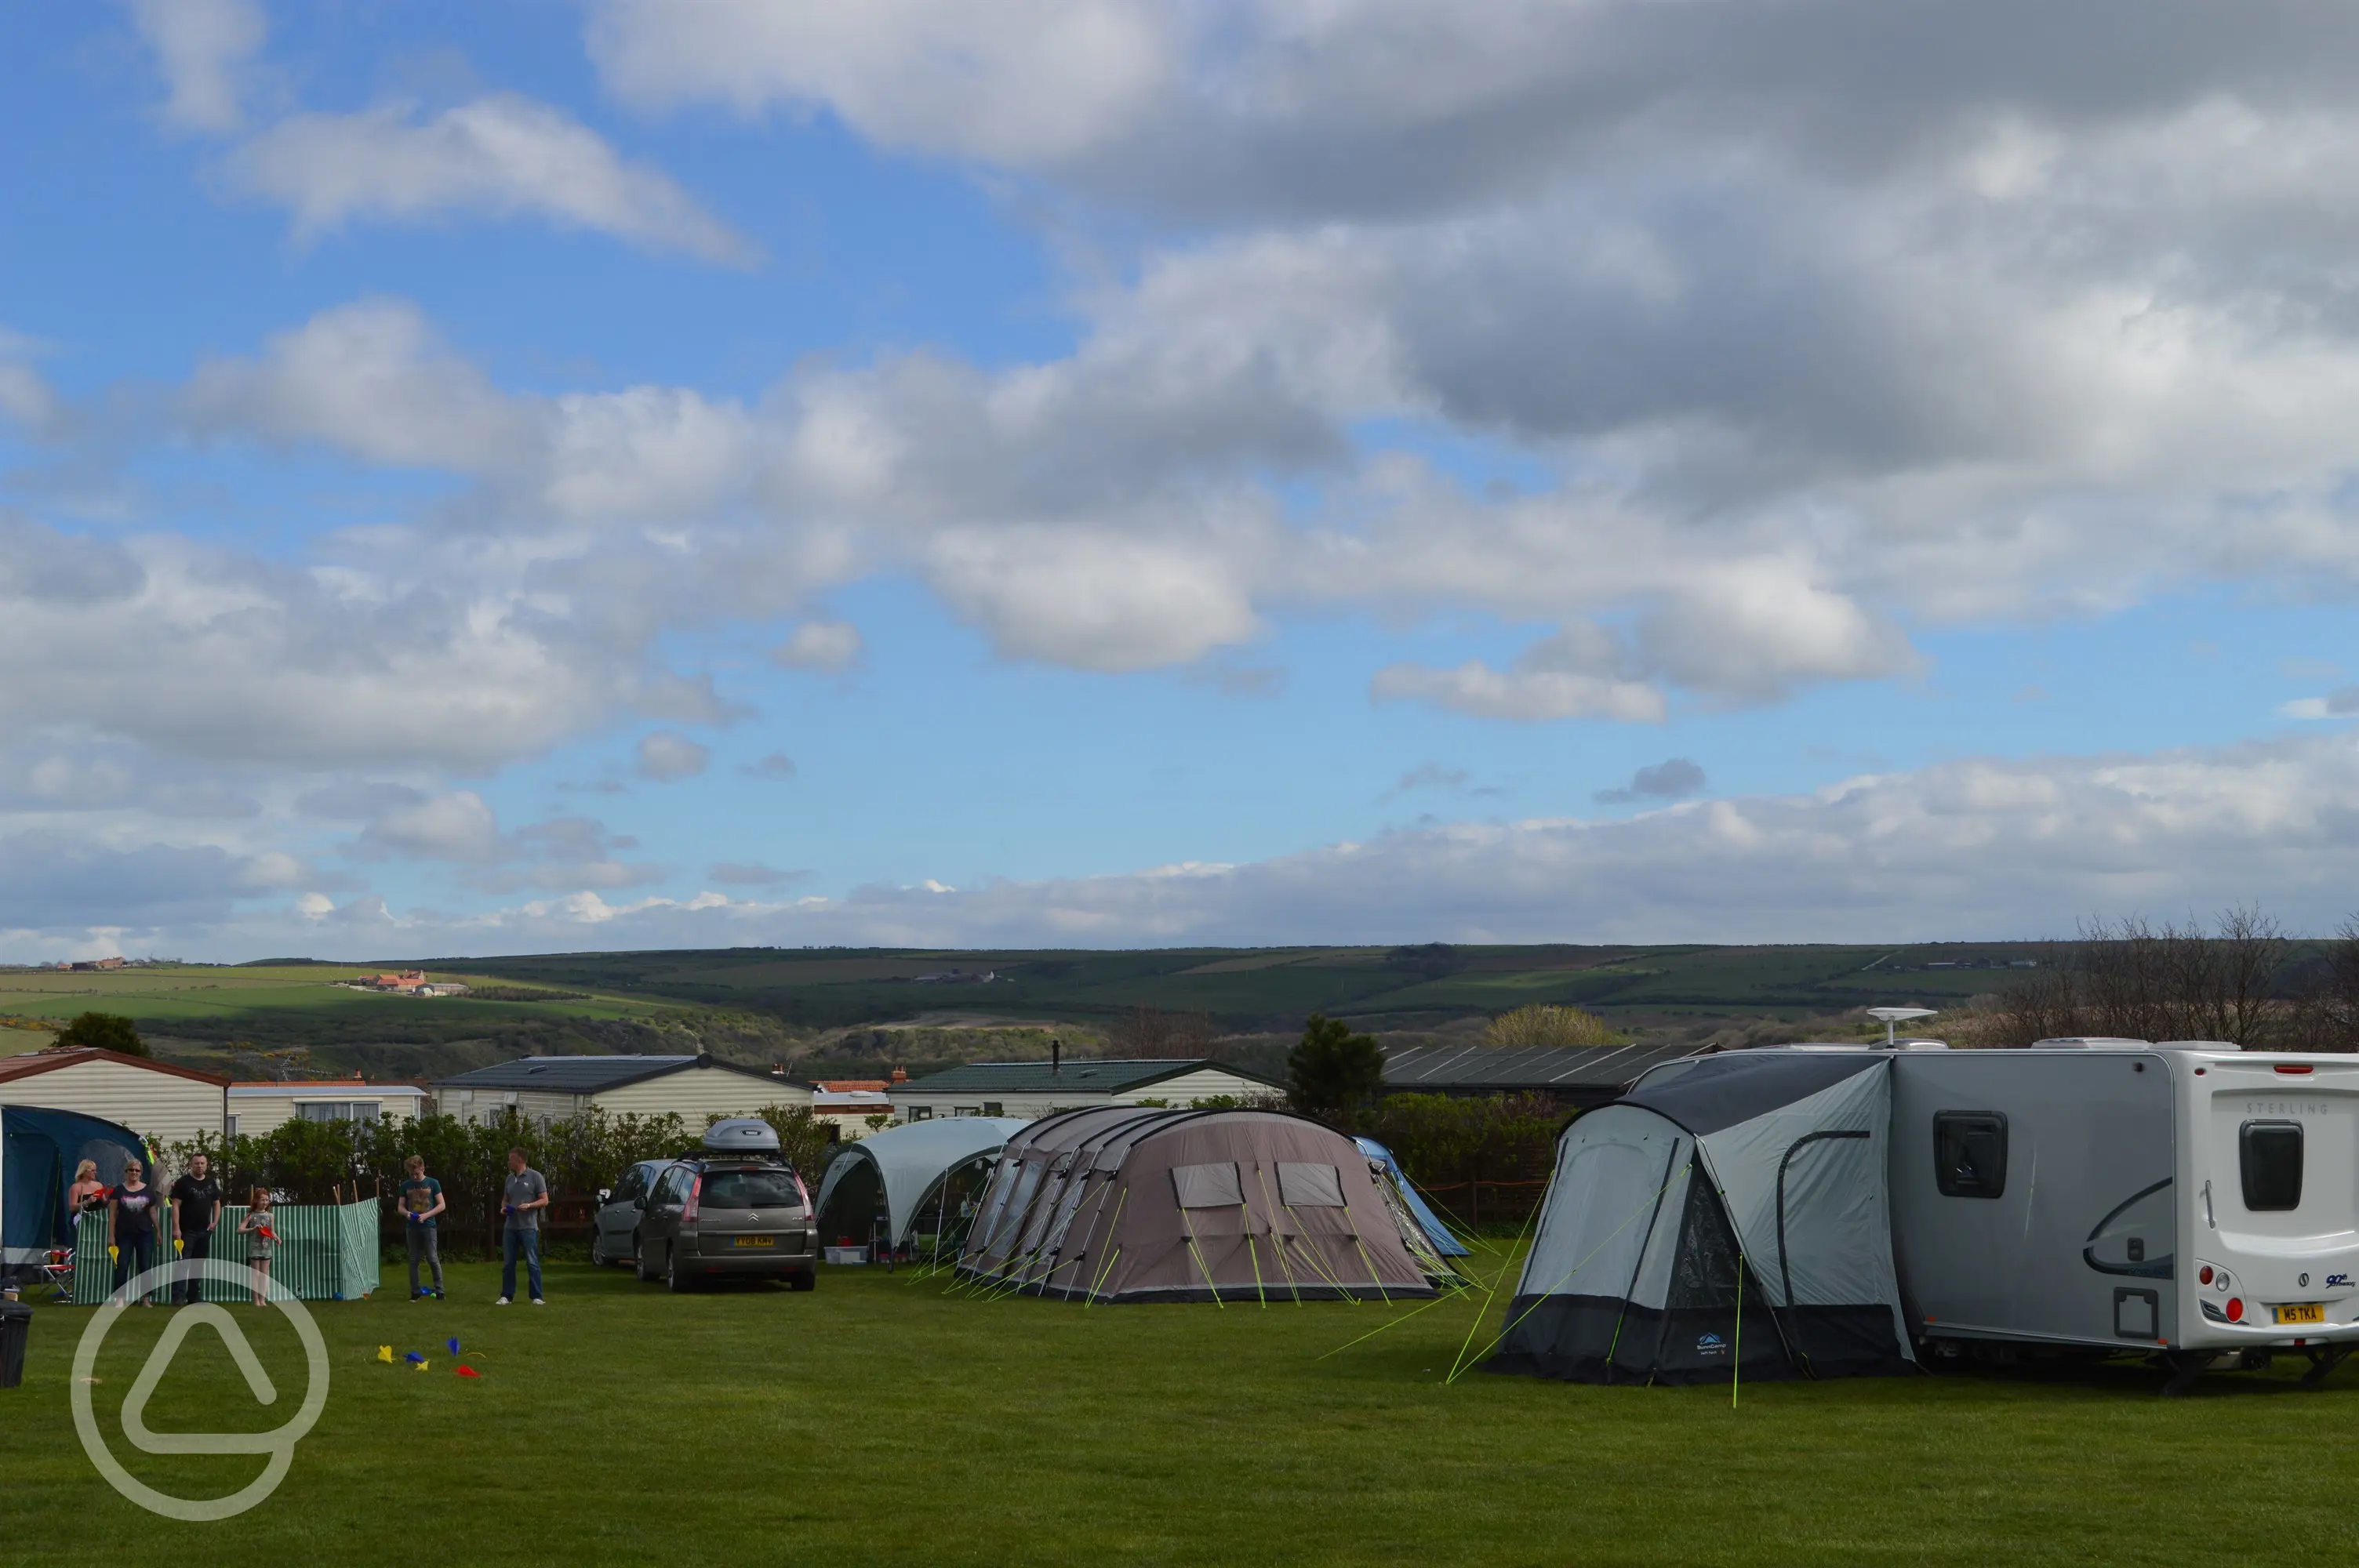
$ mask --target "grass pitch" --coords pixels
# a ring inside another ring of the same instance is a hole
[[[408,1303],[396,1271],[375,1300],[315,1307],[334,1368],[326,1411],[272,1499],[223,1524],[179,1525],[140,1513],[99,1481],[73,1434],[67,1373],[87,1312],[40,1307],[26,1387],[0,1394],[0,1475],[12,1556],[75,1560],[116,1541],[171,1562],[1276,1563],[1891,1562],[1973,1563],[2277,1560],[2338,1551],[2347,1533],[2359,1370],[2310,1394],[2286,1375],[2217,1376],[2180,1401],[2158,1399],[2158,1376],[2130,1367],[2060,1379],[1984,1375],[1747,1387],[1733,1411],[1727,1389],[1597,1389],[1473,1373],[1446,1383],[1480,1299],[1432,1306],[1082,1307],[1025,1299],[973,1300],[904,1271],[825,1270],[816,1294],[737,1289],[674,1298],[618,1271],[554,1265],[548,1308],[495,1308],[495,1269],[458,1266],[449,1303]],[[211,1333],[195,1332],[147,1412],[157,1432],[269,1428],[300,1398],[300,1357],[277,1314],[235,1309],[281,1389],[277,1409],[260,1411]],[[195,1498],[231,1492],[258,1471],[259,1460],[143,1456],[123,1441],[119,1407],[168,1312],[127,1313],[102,1357],[93,1404],[118,1455],[144,1480]],[[429,1356],[424,1374],[375,1360],[384,1343]],[[455,1378],[443,1340],[456,1336],[482,1379]],[[1397,1326],[1331,1356],[1353,1337],[1397,1317]]]

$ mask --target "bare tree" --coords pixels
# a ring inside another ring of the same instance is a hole
[[[2035,971],[2001,996],[1986,1015],[1982,1033],[1992,1044],[2026,1045],[2040,1038],[2087,1035],[2157,1040],[2213,1038],[2250,1047],[2277,1042],[2294,1026],[2296,1011],[2278,993],[2291,946],[2276,921],[2256,908],[2238,907],[2221,914],[2209,932],[2196,923],[2153,925],[2139,917],[2088,921],[2055,967]],[[2359,1002],[2359,942],[2354,942],[2353,996]]]
[[[2322,945],[2323,950],[2305,967],[2292,1010],[2292,1033],[2299,1049],[2337,1053],[2359,1052],[2359,917],[2344,921],[2335,936]]]

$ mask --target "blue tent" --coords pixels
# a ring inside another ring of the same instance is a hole
[[[1355,1137],[1354,1141],[1367,1157],[1382,1162],[1408,1209],[1430,1238],[1438,1252],[1444,1257],[1471,1256],[1469,1249],[1462,1243],[1424,1201],[1387,1147],[1367,1137]]]
[[[155,1162],[139,1137],[120,1125],[74,1112],[35,1107],[0,1107],[0,1278],[15,1281],[34,1277],[48,1248],[72,1245],[73,1228],[65,1196],[81,1160],[95,1161],[100,1180],[111,1187],[121,1181],[125,1164],[135,1158],[152,1171]]]

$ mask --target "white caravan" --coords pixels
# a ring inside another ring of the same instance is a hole
[[[1939,1355],[1993,1341],[2160,1353],[2180,1369],[2179,1388],[2223,1354],[2304,1353],[2320,1379],[2359,1341],[2359,1056],[2245,1053],[2220,1042],[2046,1041],[2027,1051],[1904,1051],[1894,1053],[1888,1181],[1896,1262],[1912,1328]]]

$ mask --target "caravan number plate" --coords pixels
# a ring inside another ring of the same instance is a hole
[[[2295,1303],[2275,1307],[2275,1322],[2279,1325],[2307,1325],[2322,1324],[2326,1321],[2324,1306],[2320,1303]]]
[[[734,1238],[734,1246],[740,1248],[770,1248],[775,1246],[775,1238],[767,1236],[740,1236]],[[2283,1311],[2292,1309],[2279,1309]]]

